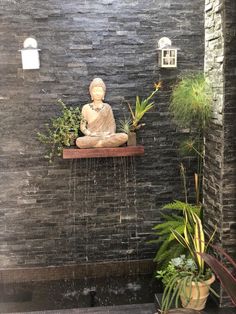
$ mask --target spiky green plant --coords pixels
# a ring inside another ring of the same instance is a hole
[[[160,82],[154,84],[155,89],[153,90],[149,96],[144,99],[141,100],[139,96],[136,96],[136,98],[135,109],[133,110],[131,105],[128,102],[129,112],[130,110],[132,120],[131,131],[135,131],[139,129],[146,124],[141,124],[140,121],[143,117],[145,113],[151,109],[154,105],[154,103],[155,102],[151,101],[154,96],[160,88],[161,87],[161,83]]]
[[[181,153],[185,152],[188,155],[192,153],[197,157],[197,170],[195,176],[195,184],[197,181],[198,187],[198,192],[196,199],[196,203],[199,204],[201,196],[202,184],[202,172],[204,148],[203,141],[205,129],[208,126],[212,116],[212,92],[210,84],[207,81],[202,73],[191,73],[183,77],[174,88],[171,97],[170,111],[176,124],[181,128],[189,128],[189,133],[181,148]]]
[[[181,79],[179,83],[175,87],[172,94],[170,108],[175,120],[178,125],[185,128],[192,128],[193,125],[199,128],[205,128],[208,124],[212,115],[212,93],[210,87],[203,74],[199,73],[194,74],[189,74]]]
[[[171,213],[165,214],[161,213],[162,218],[164,221],[156,225],[153,229],[157,237],[158,238],[149,242],[155,243],[160,245],[154,259],[158,264],[159,269],[166,267],[171,259],[186,253],[186,249],[185,249],[176,241],[174,236],[171,231],[171,229],[177,230],[180,234],[184,234],[184,213],[185,211],[194,213],[199,216],[201,216],[201,205],[199,204],[193,205],[188,202],[187,188],[186,177],[186,171],[182,163],[180,165],[180,174],[182,179],[184,194],[184,202],[182,201],[176,200],[163,206],[162,210],[167,210]],[[197,185],[195,183],[195,191],[198,195]]]
[[[164,221],[161,223],[156,225],[153,229],[155,234],[158,238],[155,240],[149,241],[160,245],[156,254],[154,261],[158,263],[158,267],[162,268],[166,267],[171,259],[186,253],[186,249],[181,245],[177,242],[174,236],[171,231],[173,229],[177,230],[182,236],[184,233],[184,229],[185,223],[183,215],[184,211],[192,212],[199,216],[200,214],[201,207],[197,205],[192,205],[185,202],[180,201],[176,200],[176,201],[167,204],[163,206],[162,210],[168,210],[172,212],[170,214],[166,214],[160,213]],[[173,213],[174,210],[177,213]]]
[[[119,126],[118,127],[121,133],[122,132],[128,134],[130,133],[132,125],[132,121],[129,119],[125,118],[124,120],[120,120],[119,122]]]

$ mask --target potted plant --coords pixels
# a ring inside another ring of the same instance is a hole
[[[128,103],[129,110],[131,115],[131,119],[125,119],[124,121],[120,121],[120,127],[122,131],[128,134],[128,140],[127,145],[130,146],[136,146],[136,131],[145,125],[144,123],[140,123],[140,121],[143,117],[145,113],[151,109],[154,105],[154,101],[151,101],[154,96],[160,88],[161,87],[161,83],[159,82],[154,84],[154,89],[151,93],[147,98],[141,100],[139,96],[136,96],[135,108],[133,110],[130,103]]]
[[[185,226],[184,235],[182,235],[177,231],[172,229],[172,232],[177,241],[183,246],[188,249],[189,256],[187,259],[183,256],[173,260],[169,264],[166,269],[157,272],[158,278],[163,278],[165,287],[162,299],[162,313],[167,313],[174,301],[176,307],[178,307],[179,298],[180,299],[184,308],[198,310],[202,310],[205,306],[206,301],[210,290],[216,295],[218,296],[214,290],[209,286],[214,282],[215,278],[210,269],[205,267],[204,261],[199,253],[205,253],[213,236],[210,239],[206,245],[206,242],[201,221],[197,214],[185,210],[184,214],[185,220]]]
[[[63,147],[67,147],[75,145],[75,141],[79,134],[80,122],[82,118],[80,107],[67,107],[63,101],[59,99],[58,103],[61,107],[61,115],[55,118],[51,118],[51,123],[46,125],[46,134],[39,132],[37,134],[39,141],[46,144],[50,147],[49,152],[44,157],[49,160],[50,164],[56,155],[61,157]]]

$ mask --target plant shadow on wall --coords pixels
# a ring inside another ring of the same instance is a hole
[[[127,145],[130,146],[136,146],[136,133],[140,128],[145,126],[145,123],[141,123],[141,120],[145,114],[147,112],[154,107],[154,101],[152,101],[155,94],[160,90],[161,86],[161,82],[159,82],[154,84],[154,89],[150,94],[149,96],[141,100],[139,96],[136,96],[136,100],[134,108],[132,108],[133,106],[128,101],[127,104],[129,109],[130,117],[119,121],[119,127],[120,131],[126,133],[128,136],[128,140]]]
[[[63,148],[64,147],[74,146],[76,138],[78,138],[80,131],[79,131],[82,118],[80,106],[73,107],[69,107],[59,98],[58,103],[61,109],[61,114],[57,117],[50,119],[50,124],[46,124],[46,133],[37,132],[37,134],[39,141],[45,144],[49,147],[49,150],[45,157],[51,164],[55,156],[61,156]]]

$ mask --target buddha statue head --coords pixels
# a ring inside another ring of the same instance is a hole
[[[92,100],[98,100],[96,101],[103,100],[104,100],[106,90],[106,86],[102,79],[100,78],[94,78],[92,82],[90,83],[89,90],[91,97]]]

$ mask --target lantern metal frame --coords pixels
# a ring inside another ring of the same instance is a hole
[[[23,44],[23,49],[19,50],[21,52],[22,64],[22,68],[25,70],[39,69],[40,67],[39,53],[40,49],[37,48],[38,46],[36,39],[30,37],[26,39]]]
[[[159,67],[164,68],[176,68],[177,66],[177,62],[178,50],[180,50],[179,48],[172,46],[172,43],[170,39],[166,37],[162,37],[158,42],[158,63]]]

